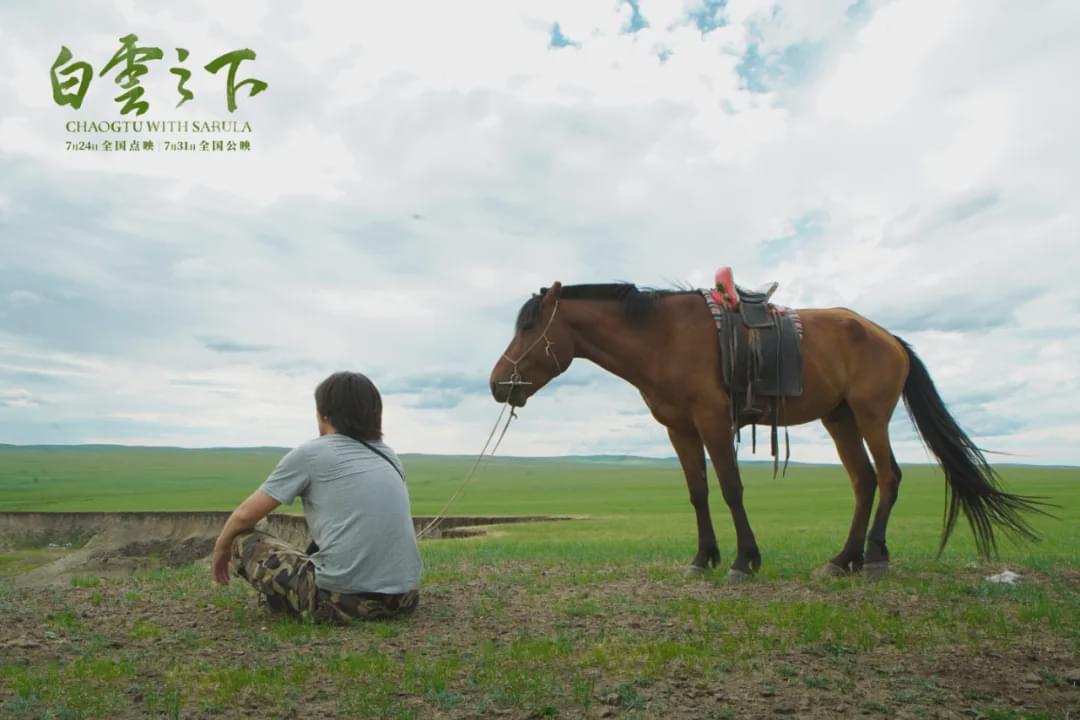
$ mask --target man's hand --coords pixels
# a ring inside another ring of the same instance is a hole
[[[229,582],[229,565],[231,557],[232,543],[238,534],[251,529],[262,519],[281,503],[260,490],[256,490],[230,515],[215,545],[212,562],[212,574],[215,582],[226,586]]]
[[[213,555],[212,568],[214,581],[222,585],[228,585],[230,581],[229,574],[230,552],[230,548],[219,549],[215,548]]]

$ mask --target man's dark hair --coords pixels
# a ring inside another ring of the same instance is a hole
[[[314,394],[318,414],[329,421],[338,433],[361,441],[377,441],[382,439],[381,419],[382,415],[382,403],[380,394],[374,384],[365,375],[355,372],[338,372],[331,375],[318,385]]]

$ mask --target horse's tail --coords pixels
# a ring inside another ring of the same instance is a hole
[[[983,453],[959,426],[946,408],[924,364],[908,344],[897,336],[909,359],[909,371],[903,390],[903,398],[909,414],[923,440],[940,463],[946,479],[948,492],[942,535],[938,551],[939,557],[952,533],[959,510],[963,509],[971,527],[979,554],[984,557],[997,556],[997,547],[994,529],[995,524],[1016,539],[1038,542],[1038,536],[1022,514],[1030,512],[1049,514],[1042,508],[1047,505],[1038,499],[1010,494],[1000,489],[1000,478],[986,460]]]

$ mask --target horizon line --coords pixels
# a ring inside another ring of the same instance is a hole
[[[191,452],[208,451],[254,451],[279,450],[287,453],[292,447],[273,445],[192,447],[177,445],[130,445],[118,443],[36,443],[26,444],[0,443],[0,450],[11,449],[25,450],[38,449],[44,450],[57,449],[71,450],[97,448],[140,450],[167,450]],[[486,456],[487,460],[555,460],[560,459],[619,458],[658,462],[679,463],[676,455],[662,456],[638,455],[630,453],[609,453],[581,453],[554,455],[508,455]],[[1026,466],[1050,468],[1080,469],[1080,465],[1060,463],[1015,462],[1006,461],[993,463],[998,466]],[[465,454],[430,452],[400,452],[398,456],[412,456],[475,459],[476,454]],[[840,462],[792,461],[788,465],[843,467]],[[740,463],[772,464],[772,460],[758,459],[747,460],[739,459]],[[935,462],[903,462],[904,465],[935,466]]]

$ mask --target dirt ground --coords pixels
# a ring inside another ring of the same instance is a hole
[[[186,512],[0,512],[0,550],[32,547],[39,550],[62,551],[55,562],[41,563],[11,580],[17,587],[36,587],[67,584],[71,576],[123,577],[160,567],[178,567],[208,556],[229,512]],[[510,523],[573,520],[567,516],[473,516],[432,518],[413,517],[415,529],[432,539],[474,537],[492,532],[492,526]],[[298,547],[306,547],[311,539],[303,516],[274,513],[259,524],[260,528]]]
[[[664,565],[579,569],[519,561],[463,561],[426,579],[418,613],[396,622],[326,629],[269,616],[259,605],[255,592],[237,580],[225,590],[211,584],[204,537],[171,537],[169,553],[138,532],[113,528],[56,561],[56,547],[43,555],[52,565],[0,579],[0,718],[301,717],[473,718],[494,717],[687,718],[1080,718],[1079,628],[1060,628],[1061,607],[1039,605],[1080,597],[1080,572],[1051,577],[1025,570],[1027,588],[1048,588],[1020,601],[1002,595],[1000,614],[963,615],[983,579],[976,570],[947,593],[930,582],[871,585],[856,581],[770,580],[728,586],[719,573],[692,579]],[[806,633],[815,615],[788,617],[787,607],[826,613],[819,636]],[[860,609],[849,622],[858,623],[869,612],[877,627],[845,629],[844,605]],[[162,688],[172,688],[174,703],[166,708],[156,697]],[[939,631],[960,633],[956,642],[934,635]]]
[[[886,643],[862,653],[812,645],[742,659],[720,673],[700,673],[676,656],[643,683],[616,671],[585,668],[592,692],[579,705],[538,711],[534,706],[494,706],[470,695],[468,678],[455,679],[460,702],[446,709],[417,694],[397,698],[397,707],[412,710],[413,717],[615,717],[680,718],[832,717],[961,718],[1080,717],[1080,667],[1074,645],[1048,632],[996,642],[934,647],[916,653]],[[261,615],[253,592],[240,601],[259,627],[237,621],[237,608],[214,606],[198,594],[142,588],[133,602],[131,581],[110,580],[93,587],[29,588],[8,595],[4,605],[0,653],[9,665],[64,667],[94,642],[107,655],[135,658],[137,679],[110,715],[116,718],[146,717],[140,688],[167,681],[183,636],[187,664],[210,666],[252,663],[286,668],[305,656],[320,665],[351,651],[368,652],[374,639],[367,628],[330,628],[300,644],[267,645],[258,641],[274,621]],[[420,611],[377,639],[379,650],[392,663],[418,651],[432,661],[475,653],[481,641],[499,646],[522,636],[547,637],[570,633],[582,648],[627,636],[643,643],[685,639],[696,631],[684,619],[637,612],[635,606],[659,607],[692,599],[706,602],[730,592],[767,602],[779,599],[801,600],[816,593],[798,584],[753,584],[727,588],[703,582],[675,585],[640,577],[616,579],[581,588],[553,586],[543,595],[507,591],[493,567],[470,579],[445,582],[425,594]],[[342,678],[312,672],[299,689],[301,699],[270,709],[258,702],[245,705],[242,692],[224,709],[187,708],[176,717],[354,717],[339,702]],[[552,610],[569,602],[596,602],[599,612],[577,618]],[[476,612],[493,597],[499,597],[498,612]],[[614,606],[602,603],[605,596],[629,599]],[[12,688],[3,686],[0,701],[12,699]],[[151,637],[139,631],[144,627],[157,628]],[[58,616],[69,618],[65,627],[54,622]],[[902,602],[890,611],[905,613]]]

